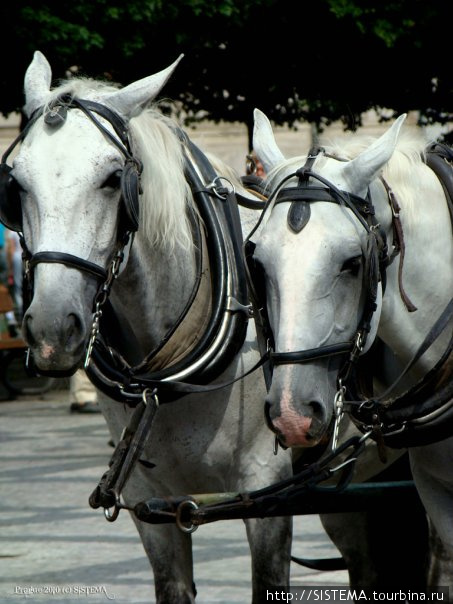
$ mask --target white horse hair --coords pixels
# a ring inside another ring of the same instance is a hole
[[[382,136],[371,141],[354,134],[348,142],[326,147],[327,152],[318,154],[311,169],[337,188],[364,198],[369,190],[376,213],[376,220],[384,231],[391,251],[394,238],[392,215],[388,195],[379,177],[383,176],[397,198],[405,243],[402,286],[417,310],[409,313],[404,303],[398,275],[399,256],[387,268],[387,285],[375,314],[376,334],[387,348],[387,355],[375,361],[377,395],[386,390],[414,355],[434,323],[453,296],[453,243],[451,221],[443,189],[436,175],[423,161],[423,152],[428,142],[419,137],[400,132],[405,116],[400,116]],[[363,306],[363,259],[366,255],[367,232],[349,208],[333,203],[318,202],[309,204],[311,215],[303,228],[298,234],[289,228],[287,220],[289,201],[272,206],[256,238],[255,256],[266,274],[266,301],[277,352],[301,351],[352,340],[356,331]],[[267,398],[269,422],[282,442],[291,447],[315,446],[324,436],[333,416],[340,360],[329,357],[299,364],[282,364],[274,368],[272,385]],[[433,542],[428,583],[431,587],[450,586],[450,600],[453,596],[453,436],[433,444],[410,447],[409,452],[416,486],[429,518]],[[254,148],[269,175],[269,191],[273,192],[285,177],[304,165],[306,157],[286,160],[277,145],[270,122],[262,112],[255,110]],[[434,366],[448,345],[452,322],[411,370],[402,386],[407,387]],[[284,187],[296,186],[298,179],[292,178]],[[391,501],[386,513],[392,515]],[[310,182],[319,185],[318,181],[310,176]],[[389,554],[394,545],[388,542]]]
[[[68,82],[51,92],[51,70],[46,58],[37,51],[25,77],[26,109],[29,115],[66,93],[104,104],[129,121],[132,152],[143,164],[140,222],[124,269],[114,284],[110,298],[113,308],[124,317],[136,340],[136,352],[142,359],[155,348],[180,316],[192,292],[197,275],[195,252],[187,220],[187,210],[193,202],[185,179],[182,145],[176,135],[176,125],[149,106],[178,64],[123,88],[107,87],[88,80]],[[251,490],[291,475],[291,460],[288,451],[273,455],[273,437],[263,421],[264,381],[259,371],[225,388],[207,394],[189,395],[159,408],[142,457],[147,465],[137,464],[122,493],[129,506],[156,496]],[[41,116],[29,130],[14,161],[12,175],[20,184],[24,238],[31,255],[43,251],[70,254],[106,268],[116,245],[121,194],[116,175],[124,168],[124,154],[77,108],[69,108],[63,125],[48,127]],[[99,283],[91,274],[63,264],[40,262],[34,269],[33,299],[25,315],[23,329],[39,370],[72,370],[83,361],[93,319],[93,302]],[[186,604],[194,602],[191,537],[171,524],[151,525],[134,519],[154,572],[156,600],[159,604]],[[246,520],[252,559],[253,603],[263,603],[268,585],[288,585],[291,542],[291,518]],[[253,322],[249,322],[245,343],[218,379],[224,383],[240,376],[259,359]],[[129,420],[132,409],[101,396],[100,405],[116,444]],[[114,133],[109,122],[98,116],[105,128]]]

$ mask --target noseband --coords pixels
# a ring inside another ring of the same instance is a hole
[[[288,352],[277,352],[269,350],[271,365],[300,364],[310,362],[324,358],[350,353],[348,367],[343,373],[349,375],[349,367],[356,362],[365,345],[371,326],[372,317],[377,307],[376,303],[379,280],[384,273],[387,256],[387,248],[385,236],[380,230],[375,218],[375,211],[368,193],[367,200],[339,189],[323,177],[312,170],[313,163],[322,149],[315,148],[310,151],[304,166],[284,179],[269,198],[258,223],[248,237],[246,244],[246,255],[248,259],[248,275],[256,313],[260,315],[268,344],[272,348],[273,337],[265,309],[265,300],[260,299],[257,285],[256,266],[253,262],[253,252],[250,248],[255,246],[249,240],[261,223],[264,214],[273,200],[275,204],[287,202],[291,203],[287,218],[289,226],[293,232],[299,233],[309,221],[311,211],[309,204],[319,202],[330,202],[350,209],[367,233],[367,249],[365,255],[364,283],[366,290],[366,297],[361,319],[358,325],[355,336],[352,341],[322,346],[317,348]],[[282,184],[295,177],[299,178],[296,186],[282,188]],[[311,184],[310,179],[317,181],[320,185]]]

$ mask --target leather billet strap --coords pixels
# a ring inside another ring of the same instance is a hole
[[[299,178],[299,185],[302,185],[303,182],[308,183],[309,178],[315,161],[317,159],[318,155],[324,153],[323,147],[313,146],[309,151],[304,165],[296,171],[295,175]]]
[[[410,300],[405,291],[402,280],[403,272],[403,266],[405,255],[405,244],[403,230],[400,215],[400,207],[393,191],[383,177],[381,175],[380,179],[386,191],[392,212],[392,221],[395,239],[394,242],[394,251],[387,261],[387,267],[398,253],[399,255],[398,282],[401,298],[408,312],[413,312],[417,310],[417,308]]]

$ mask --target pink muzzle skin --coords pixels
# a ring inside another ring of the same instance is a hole
[[[323,431],[315,430],[319,434],[313,435],[313,417],[302,415],[300,411],[296,410],[291,401],[291,397],[287,395],[283,395],[280,400],[280,414],[274,418],[268,417],[272,428],[277,434],[279,438],[286,447],[312,447],[317,445],[323,436]],[[320,421],[314,421],[315,425]]]
[[[272,421],[272,425],[285,446],[288,447],[312,447],[319,443],[308,434],[312,423],[312,418],[302,417],[294,412],[293,416],[293,420],[288,417],[279,417]]]

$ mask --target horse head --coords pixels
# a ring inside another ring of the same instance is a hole
[[[138,228],[141,164],[134,154],[134,144],[129,135],[129,120],[137,116],[160,91],[173,72],[179,60],[160,72],[135,82],[123,88],[83,79],[69,80],[51,91],[51,68],[43,55],[37,51],[25,75],[25,109],[30,121],[28,127],[22,135],[22,143],[9,174],[8,194],[3,196],[2,221],[7,222],[12,213],[16,219],[13,228],[23,231],[28,257],[29,276],[33,284],[33,298],[24,318],[24,334],[39,371],[72,371],[80,364],[90,336],[96,299],[115,266],[116,256],[121,253],[129,234]]]
[[[286,160],[276,143],[269,120],[262,112],[255,110],[254,148],[268,173],[268,189],[274,200],[257,238],[254,258],[265,283],[265,302],[274,349],[270,356],[274,361],[272,383],[266,401],[266,414],[269,425],[284,446],[309,447],[325,441],[332,423],[335,396],[339,389],[338,375],[358,336],[361,353],[371,344],[376,334],[382,300],[381,288],[370,256],[376,249],[376,236],[379,225],[369,223],[367,199],[370,185],[393,154],[400,128],[405,116],[401,116],[386,133],[350,160],[336,159],[321,152],[310,157]],[[373,310],[365,326],[361,325],[370,303],[371,288]],[[364,333],[358,333],[359,328],[365,328],[368,336],[365,343]]]

